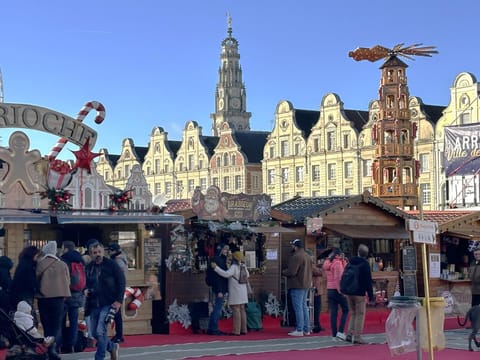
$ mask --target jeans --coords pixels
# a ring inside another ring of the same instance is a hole
[[[94,359],[97,360],[104,360],[106,352],[110,352],[114,349],[115,343],[112,342],[107,335],[107,332],[109,324],[104,321],[105,318],[110,309],[110,304],[102,307],[96,307],[91,309],[90,318],[91,333],[97,341],[97,348]]]
[[[62,324],[65,331],[60,332],[59,340],[59,344],[64,347],[69,348],[74,347],[77,341],[78,333],[78,312],[79,308],[75,306],[71,306],[65,305],[64,315]],[[69,326],[67,329],[66,325],[66,321],[68,315]],[[62,336],[65,335],[65,338]]]
[[[309,312],[307,304],[307,297],[309,289],[290,289],[290,293],[291,297],[292,305],[295,315],[296,323],[296,331],[310,332],[310,325]]]
[[[335,289],[327,289],[328,306],[330,311],[330,323],[332,332],[332,336],[335,337],[338,331],[339,332],[343,333],[348,314],[348,308],[347,303],[345,297],[341,294]],[[342,315],[340,321],[340,323],[337,328],[338,306],[340,306],[342,310]]]
[[[115,327],[115,337],[119,339],[123,338],[123,325],[122,312],[120,308],[115,315],[114,319]]]
[[[214,307],[211,314],[209,319],[208,332],[215,332],[219,330],[218,327],[218,319],[219,321],[221,315],[224,302],[224,297],[222,293],[218,293],[217,295],[216,293]]]

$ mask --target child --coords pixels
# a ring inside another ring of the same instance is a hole
[[[54,343],[55,339],[52,335],[44,338],[38,331],[38,330],[34,325],[33,321],[33,317],[31,313],[32,309],[28,302],[24,301],[20,301],[17,306],[17,310],[14,315],[14,321],[17,326],[21,329],[25,331],[35,339],[43,339],[43,344],[47,347]]]

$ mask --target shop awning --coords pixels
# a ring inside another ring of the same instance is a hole
[[[129,211],[105,212],[100,211],[96,212],[76,211],[68,212],[60,214],[55,214],[56,219],[58,224],[92,224],[97,223],[101,224],[114,223],[134,223],[157,224],[166,224],[168,223],[183,224],[184,220],[183,216],[170,214],[159,214],[147,212],[133,212]]]
[[[294,233],[295,231],[291,229],[280,226],[260,226],[256,227],[249,227],[250,230],[255,233]]]
[[[397,226],[379,225],[347,225],[333,224],[335,225],[324,224],[323,229],[328,229],[338,234],[340,234],[350,238],[369,239],[409,239],[409,233],[405,228]]]
[[[16,209],[0,209],[0,223],[6,224],[18,223],[41,224],[50,224],[50,213],[42,213],[41,211]]]

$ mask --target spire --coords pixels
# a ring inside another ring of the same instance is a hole
[[[228,37],[231,38],[232,36],[232,19],[229,12],[227,12],[227,29]]]
[[[4,101],[3,85],[3,81],[1,69],[0,70],[0,103],[3,103]]]

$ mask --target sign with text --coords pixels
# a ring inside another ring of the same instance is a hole
[[[444,127],[444,164],[446,177],[447,176],[472,174],[477,172],[480,166],[480,125],[476,124],[471,125],[451,126]]]
[[[436,235],[438,227],[437,222],[425,221],[421,220],[409,219],[407,222],[407,230],[412,232],[413,241],[417,243],[436,244]]]

